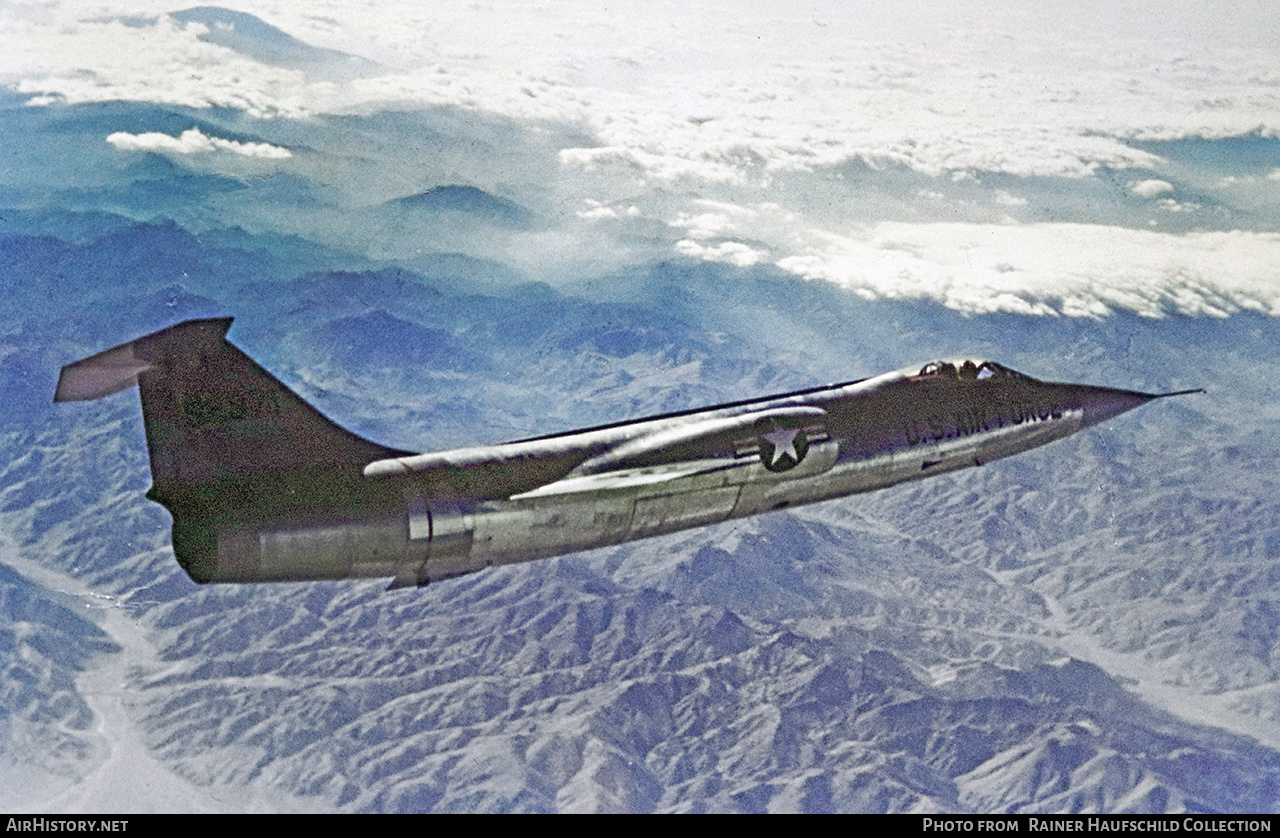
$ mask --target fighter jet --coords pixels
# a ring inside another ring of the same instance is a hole
[[[230,317],[186,321],[63,367],[54,399],[58,402],[96,399],[136,385],[140,392],[153,484],[146,496],[166,508],[173,517],[172,544],[178,563],[198,584],[392,577],[391,588],[420,585],[500,565],[556,556],[882,488],[989,462],[1060,439],[1154,400],[1201,390],[1154,394],[1094,386],[1043,382],[988,360],[940,360],[871,378],[494,445],[422,454],[386,447],[351,433],[328,419],[227,340]]]

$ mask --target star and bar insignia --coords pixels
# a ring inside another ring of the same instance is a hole
[[[771,430],[760,432],[758,438],[759,450],[762,463],[769,471],[779,472],[788,470],[799,464],[804,458],[809,446],[806,434],[800,429],[783,428],[774,423]]]

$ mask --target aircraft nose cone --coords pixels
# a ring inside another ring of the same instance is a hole
[[[1081,427],[1088,427],[1099,424],[1146,403],[1158,396],[1134,391],[1106,388],[1089,388],[1082,398],[1083,417]]]

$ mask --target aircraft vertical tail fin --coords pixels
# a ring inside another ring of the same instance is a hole
[[[232,317],[188,320],[63,367],[54,401],[94,400],[137,384],[140,390],[153,482],[151,497],[175,511],[167,500],[190,486],[241,485],[257,476],[303,474],[320,469],[358,474],[367,462],[406,454],[366,440],[332,422],[227,340]]]

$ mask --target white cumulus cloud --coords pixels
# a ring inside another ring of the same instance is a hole
[[[1280,234],[1236,231],[1172,234],[1099,225],[1050,223],[1029,225],[884,223],[870,226],[863,235],[838,236],[824,233],[825,247],[815,238],[803,251],[776,260],[779,267],[808,278],[831,281],[868,297],[933,299],[953,309],[974,314],[1001,311],[1029,314],[1101,317],[1119,309],[1158,319],[1172,313],[1220,317],[1245,309],[1280,315]]]
[[[1134,194],[1146,198],[1152,198],[1175,191],[1173,185],[1166,181],[1155,179],[1149,179],[1133,183],[1130,187],[1130,191]]]
[[[142,151],[184,155],[210,153],[221,150],[247,157],[271,159],[287,159],[293,155],[288,149],[266,143],[244,143],[206,135],[196,127],[185,131],[178,137],[156,132],[137,134],[118,132],[109,135],[105,140],[117,149],[128,151]]]
[[[723,262],[740,267],[749,267],[768,259],[768,252],[736,241],[726,241],[711,245],[686,239],[676,242],[675,249],[683,255],[705,261]]]

